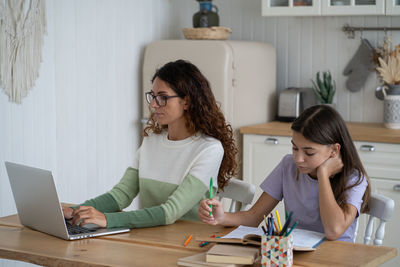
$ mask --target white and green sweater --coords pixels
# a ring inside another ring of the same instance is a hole
[[[198,220],[198,206],[200,201],[208,195],[210,177],[213,177],[214,187],[216,188],[219,169],[224,153],[223,148],[219,140],[205,135],[199,134],[180,141],[174,141],[168,140],[166,131],[160,134],[152,134],[144,138],[141,146],[138,150],[132,167],[128,168],[119,183],[110,191],[96,198],[89,200],[82,204],[94,207],[105,214],[108,228],[117,227],[125,227],[134,228],[170,224],[179,219]],[[119,212],[129,206],[138,193],[142,209],[133,211]]]

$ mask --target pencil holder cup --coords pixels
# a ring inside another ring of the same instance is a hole
[[[285,236],[270,236],[262,235],[261,252],[262,257],[261,261],[261,265],[265,267],[270,267],[268,266],[275,267],[284,267],[293,265],[293,235]]]

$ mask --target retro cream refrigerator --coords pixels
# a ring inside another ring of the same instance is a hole
[[[241,139],[239,135],[239,130],[242,126],[270,121],[275,117],[276,65],[276,53],[271,44],[260,42],[234,41],[226,40],[162,40],[153,42],[146,46],[143,64],[143,79],[142,83],[143,93],[152,89],[151,79],[157,68],[168,62],[180,59],[188,60],[197,66],[208,79],[216,99],[220,104],[225,117],[235,130],[235,134],[239,149],[241,152]],[[144,122],[148,117],[148,106],[143,95],[142,113]]]

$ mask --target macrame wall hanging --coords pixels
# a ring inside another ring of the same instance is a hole
[[[39,75],[40,65],[42,58],[42,51],[44,36],[46,32],[46,23],[45,0],[0,0],[0,85],[8,96],[10,101],[21,103],[22,98],[26,96],[29,90],[34,86],[35,82]]]

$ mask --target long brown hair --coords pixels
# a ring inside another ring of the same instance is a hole
[[[370,186],[370,182],[344,121],[338,112],[329,106],[325,105],[316,105],[305,110],[293,123],[291,127],[292,130],[302,134],[307,139],[315,143],[326,145],[331,145],[337,143],[341,145],[340,153],[343,164],[343,169],[340,173],[336,174],[334,178],[330,180],[333,193],[338,204],[344,211],[346,206],[346,196],[345,192],[353,187],[358,185],[362,182],[363,178],[367,179],[368,186],[367,187],[363,197],[363,203],[361,207],[361,212],[364,212],[368,210],[367,206],[371,191]],[[357,181],[353,184],[347,186],[348,178],[356,169],[358,176]]]
[[[238,151],[234,140],[232,126],[226,123],[224,116],[214,97],[208,81],[196,66],[187,61],[182,60],[178,60],[166,64],[156,71],[152,79],[153,83],[156,77],[167,83],[176,93],[179,97],[188,99],[189,107],[184,114],[186,122],[186,126],[190,133],[194,134],[199,132],[217,139],[220,141],[224,149],[224,154],[218,176],[218,185],[221,190],[227,184],[230,178],[236,174],[237,168],[236,156]],[[154,114],[151,113],[148,125],[144,130],[144,135],[147,136],[149,131],[158,134],[168,127],[167,125],[159,125],[154,118]]]

